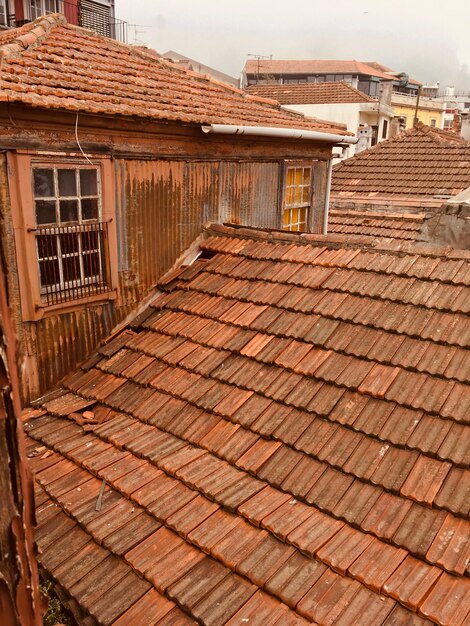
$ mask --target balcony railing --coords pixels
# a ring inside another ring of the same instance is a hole
[[[56,0],[54,11],[45,9],[51,7],[51,3],[44,4],[36,3],[34,11],[29,3],[25,3],[25,13],[23,19],[21,19],[13,13],[8,16],[8,22],[10,27],[18,27],[24,24],[32,21],[41,15],[49,14],[53,12],[59,12],[64,14],[70,24],[73,24],[94,30],[98,33],[124,43],[128,42],[128,23],[112,16],[106,6],[96,3],[91,0],[80,0],[76,3],[70,2],[66,0]]]

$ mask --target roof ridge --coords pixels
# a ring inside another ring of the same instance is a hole
[[[272,243],[295,243],[303,245],[323,245],[357,247],[383,252],[389,254],[404,254],[411,255],[418,254],[424,257],[437,258],[451,254],[452,258],[466,260],[470,259],[470,251],[454,248],[448,245],[436,245],[418,241],[400,240],[394,241],[392,237],[388,238],[380,236],[339,233],[328,232],[329,234],[296,232],[264,227],[251,227],[233,223],[218,223],[210,222],[205,225],[203,232],[207,234],[216,234],[220,236],[248,238],[260,240]]]
[[[159,60],[168,65],[173,69],[176,69],[183,73],[191,76],[197,79],[201,79],[215,85],[219,86],[227,91],[241,95],[246,100],[263,104],[268,105],[280,111],[281,107],[279,102],[273,99],[267,98],[246,93],[245,90],[220,80],[207,73],[205,74],[177,66],[168,59],[164,57],[160,57]],[[298,117],[306,117],[306,116],[296,111]]]
[[[3,45],[0,44],[0,58],[10,57],[9,58],[18,56],[26,50],[32,49],[41,44],[42,42],[53,29],[67,24],[67,20],[63,14],[55,13],[39,17],[31,23],[30,28],[24,33],[15,38],[13,41]]]

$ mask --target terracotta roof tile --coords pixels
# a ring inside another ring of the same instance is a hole
[[[470,144],[458,137],[424,126],[420,126],[379,144],[368,150],[363,151],[334,166],[331,191],[333,202],[361,198],[365,201],[375,202],[389,198],[399,200],[404,203],[409,199],[417,199],[423,202],[453,196],[470,186],[470,175],[468,165],[470,158]],[[332,232],[384,235],[395,237],[405,240],[412,240],[419,217],[411,222],[397,223],[398,219],[383,219],[388,222],[385,228],[377,219],[375,234],[372,227],[373,221],[370,215],[365,224],[354,225],[352,217],[340,215],[337,218],[333,212]],[[436,171],[443,171],[443,176],[436,176]],[[395,232],[393,222],[398,226]]]
[[[67,24],[63,16],[54,15],[40,18],[31,24],[9,32],[0,38],[3,62],[0,78],[0,100],[51,109],[63,109],[76,112],[134,117],[190,123],[199,125],[213,123],[300,128],[347,134],[344,126],[311,118],[282,109],[277,102],[248,95],[236,88],[211,78],[179,67],[149,51],[120,43],[87,30]]]
[[[464,623],[470,613],[466,600],[470,548],[467,519],[470,509],[468,393],[466,314],[450,310],[451,295],[463,289],[461,264],[456,272],[436,250],[382,248],[378,242],[340,243],[327,237],[311,243],[298,235],[288,235],[284,243],[219,225],[202,245],[215,253],[209,261],[163,288],[167,290],[129,332],[98,350],[98,355],[65,381],[64,390],[46,405],[56,413],[25,414],[29,460],[36,471],[38,531],[42,567],[68,591],[86,614],[95,615],[98,623],[131,623],[146,611],[169,623],[180,615],[207,623],[235,623],[242,619],[291,624],[307,619],[320,624],[425,625],[427,617],[442,626]],[[407,302],[407,283],[447,289],[442,300]],[[84,429],[79,417],[91,401],[96,415],[107,419]],[[211,279],[230,287],[230,295],[212,294]],[[94,510],[103,479],[107,482],[100,511]],[[125,590],[134,579],[140,581],[132,595]],[[101,599],[108,586],[112,605]],[[457,264],[469,262],[456,254]]]
[[[269,98],[286,105],[293,104],[312,104],[335,103],[352,103],[375,102],[372,98],[343,81],[336,82],[310,83],[288,84],[261,84],[248,86],[245,91],[250,94]]]

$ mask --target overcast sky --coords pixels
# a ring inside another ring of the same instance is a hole
[[[431,0],[175,0],[116,0],[116,16],[130,23],[129,42],[148,44],[161,53],[171,49],[232,75],[238,76],[249,54],[271,55],[276,59],[351,59],[380,62],[398,71],[406,72],[421,82],[432,83],[439,81],[442,87],[453,85],[461,89],[470,89],[470,0],[449,0],[443,3]]]

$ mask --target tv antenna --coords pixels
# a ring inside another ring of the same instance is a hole
[[[268,55],[264,55],[258,54],[248,53],[247,56],[249,57],[257,60],[257,82],[259,85],[260,69],[260,60],[272,60],[273,55],[272,54]]]
[[[132,28],[134,31],[133,43],[139,45],[147,45],[145,44],[147,43],[140,39],[140,36],[145,35],[145,29],[148,29],[152,27],[150,25],[134,24],[129,24],[129,28]]]

